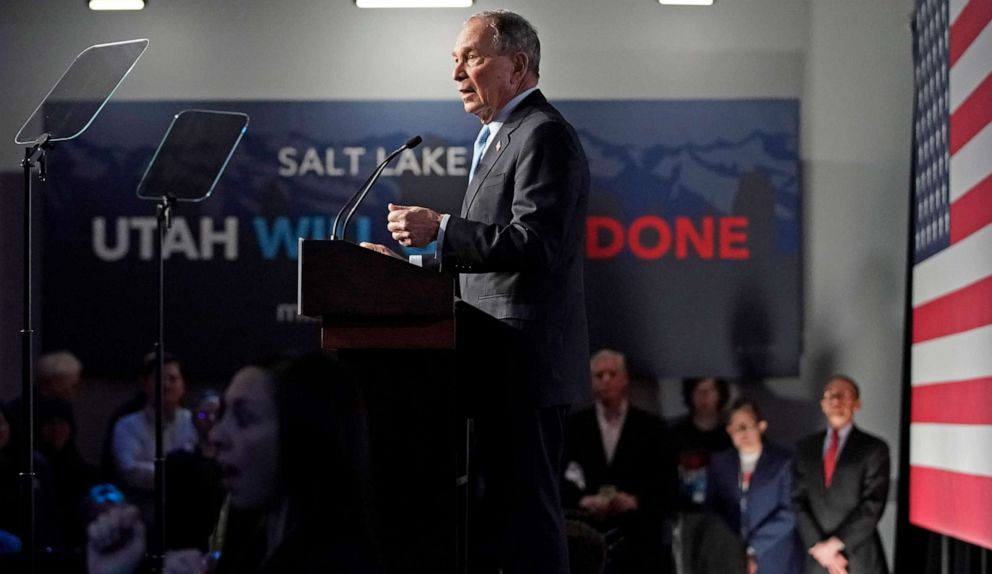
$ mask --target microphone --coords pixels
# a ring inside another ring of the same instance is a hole
[[[342,207],[337,214],[333,223],[330,240],[334,240],[338,238],[336,235],[340,218],[350,204],[354,203],[344,221],[341,231],[340,239],[344,240],[349,223],[358,208],[389,162],[406,149],[412,149],[419,145],[422,141],[422,137],[418,135],[409,139],[400,147],[387,156],[365,182],[360,190],[353,195]]]

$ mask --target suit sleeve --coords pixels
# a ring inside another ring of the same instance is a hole
[[[879,440],[865,458],[865,469],[861,481],[860,500],[854,511],[844,519],[834,533],[845,545],[849,549],[853,549],[873,535],[885,508],[889,486],[890,460],[888,446]]]
[[[662,421],[649,415],[639,416],[638,429],[645,453],[640,462],[642,466],[633,478],[635,491],[641,511],[647,515],[662,518],[671,514],[675,507],[673,495],[678,489],[677,473],[666,430]],[[634,422],[628,417],[628,423]]]
[[[579,508],[579,500],[588,493],[592,486],[587,481],[592,477],[586,476],[589,469],[587,463],[589,450],[599,446],[591,443],[596,439],[588,430],[588,425],[583,412],[572,414],[567,420],[562,460],[560,481],[562,504],[563,508],[573,510]]]
[[[776,545],[783,539],[791,536],[796,524],[796,515],[792,507],[790,498],[792,490],[793,473],[791,461],[783,464],[775,479],[777,486],[777,506],[774,512],[761,522],[753,527],[747,545],[754,549],[760,565],[761,558],[768,549]]]
[[[739,484],[739,473],[738,452],[734,450],[724,450],[713,455],[707,468],[706,495],[704,502],[704,509],[708,512],[718,515],[733,532],[739,534],[742,517],[740,508],[741,494]]]
[[[443,269],[472,273],[545,269],[554,265],[570,232],[570,227],[579,204],[582,182],[589,177],[581,146],[565,124],[553,121],[547,121],[535,127],[520,145],[512,175],[512,195],[509,222],[484,223],[452,215],[448,222],[441,251]],[[506,188],[511,182],[501,181],[489,184]],[[486,193],[487,182],[483,182],[479,193]]]
[[[808,485],[811,480],[819,480],[819,476],[812,476],[810,465],[805,463],[803,444],[800,444],[795,465],[794,482],[792,486],[792,498],[796,521],[796,526],[804,547],[808,549],[825,538],[823,529],[813,515],[810,505]]]

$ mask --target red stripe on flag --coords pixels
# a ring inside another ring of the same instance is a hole
[[[967,49],[992,19],[992,0],[971,0],[957,17],[950,31],[950,49],[949,58],[951,67]]]
[[[992,425],[992,377],[947,383],[917,386],[912,388],[911,409],[911,422],[918,423],[964,424]]]
[[[982,81],[954,111],[950,119],[949,151],[952,156],[987,125],[992,121],[992,74],[988,74]]]
[[[951,204],[950,211],[950,240],[952,244],[965,238],[992,222],[992,173]]]
[[[910,467],[910,495],[909,499],[910,521],[914,524],[975,544],[992,549],[992,499],[992,477],[977,476],[921,467]]]
[[[992,323],[992,275],[983,279],[915,308],[913,312],[913,331],[912,342],[915,344],[940,337],[973,329]]]

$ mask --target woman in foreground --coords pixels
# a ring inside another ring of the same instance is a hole
[[[273,369],[250,366],[237,371],[224,395],[224,407],[219,421],[210,434],[229,494],[228,518],[222,522],[219,559],[191,549],[167,553],[164,571],[169,574],[216,573],[376,573],[370,524],[366,512],[365,430],[360,412],[361,406],[354,377],[339,361],[326,354],[312,354]],[[90,574],[129,574],[143,570],[146,532],[134,507],[118,507],[100,517],[89,526],[88,565]]]

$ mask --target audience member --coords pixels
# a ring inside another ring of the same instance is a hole
[[[566,508],[580,510],[594,527],[603,532],[618,528],[624,540],[610,552],[608,572],[669,572],[671,565],[670,533],[666,532],[667,520],[673,507],[677,483],[674,462],[661,419],[629,404],[629,378],[624,354],[604,348],[591,358],[591,372],[594,406],[576,413],[568,419],[564,456],[563,502]]]
[[[71,404],[61,398],[41,398],[35,404],[36,451],[44,457],[51,476],[53,489],[52,493],[56,519],[57,546],[67,549],[78,549],[85,541],[85,520],[81,513],[82,502],[89,488],[98,482],[98,469],[83,458],[76,445],[76,431]]]
[[[153,506],[155,439],[155,370],[154,363],[150,373],[146,370],[141,382],[145,397],[145,404],[142,409],[122,417],[114,424],[112,434],[112,452],[117,478],[128,499],[141,508],[146,521],[151,522]],[[193,424],[191,411],[180,406],[186,391],[184,379],[178,359],[170,356],[163,366],[163,449],[166,454],[176,450],[192,450],[197,442],[196,430]]]
[[[748,564],[748,574],[799,574],[802,561],[802,555],[795,529],[795,518],[791,498],[793,471],[791,456],[781,448],[763,441],[763,435],[769,425],[755,402],[741,397],[730,407],[727,431],[735,447],[716,454],[711,458],[707,487],[706,507],[715,512],[724,519],[732,531],[738,533],[746,549]]]
[[[13,533],[19,531],[18,519],[19,515],[18,496],[19,489],[18,476],[18,462],[11,447],[11,429],[4,406],[0,403],[0,532],[5,532],[13,536]],[[6,537],[7,543],[2,546],[11,548],[10,538]]]
[[[340,362],[326,354],[309,355],[273,371],[251,365],[237,372],[225,393],[221,418],[210,433],[229,493],[230,515],[221,544],[223,550],[216,565],[216,573],[361,573],[376,572],[365,488],[368,482],[366,440],[358,389],[353,376]],[[133,507],[114,509],[91,524],[88,557],[90,574],[123,574],[136,571],[145,550],[142,522]],[[165,570],[180,572],[205,572],[206,562],[203,554],[189,550],[168,553]]]
[[[11,535],[4,537],[4,546],[9,549],[18,546],[24,526],[20,495],[24,489],[20,474],[26,468],[25,451],[28,441],[16,442],[18,435],[25,436],[23,428],[18,434],[16,413],[23,407],[19,397],[5,407],[0,403],[0,530]],[[55,501],[56,490],[51,470],[45,456],[37,448],[32,452],[35,475],[34,485],[35,501],[35,542],[38,547],[62,547],[60,518]],[[36,415],[40,404],[50,399],[39,398],[35,405]],[[50,397],[39,392],[36,396]],[[34,424],[37,430],[38,424],[37,417]]]
[[[82,383],[82,364],[75,355],[67,351],[56,351],[43,354],[38,358],[35,369],[35,385],[34,398],[36,402],[48,399],[55,399],[63,401],[68,405],[67,420],[70,426],[75,427],[74,402],[78,396]],[[10,402],[7,410],[15,444],[21,440],[25,431],[21,425],[25,418],[23,398],[19,396]]]
[[[828,379],[821,400],[821,408],[827,420],[828,430],[806,437],[797,446],[796,471],[793,499],[797,515],[798,532],[809,555],[806,561],[806,573],[827,572],[834,574],[883,574],[889,572],[877,526],[885,507],[889,485],[890,458],[887,444],[881,439],[862,431],[854,425],[854,415],[861,407],[859,387],[851,377],[836,374]]]
[[[144,356],[136,374],[136,378],[139,384],[127,400],[114,409],[107,422],[106,429],[102,443],[100,469],[104,479],[110,482],[119,482],[119,476],[113,451],[113,430],[119,420],[125,416],[143,410],[148,399],[144,390],[146,379],[150,378],[153,386],[157,363],[157,357],[153,351]],[[166,353],[163,360],[166,365],[173,362],[178,363],[179,371],[185,382],[186,376],[185,371],[174,355]]]
[[[169,454],[166,460],[167,503],[167,549],[195,548],[205,552],[226,492],[221,483],[221,467],[215,459],[216,446],[208,437],[214,426],[221,407],[220,397],[214,391],[209,391],[197,402],[193,419],[198,438],[197,445],[192,451],[178,450]]]
[[[718,378],[706,377],[684,379],[682,386],[683,401],[689,410],[689,414],[673,428],[673,439],[677,455],[678,471],[685,502],[692,507],[699,507],[704,503],[707,490],[707,469],[711,454],[731,447],[732,443],[724,428],[723,411],[729,399],[729,388],[726,381]]]

